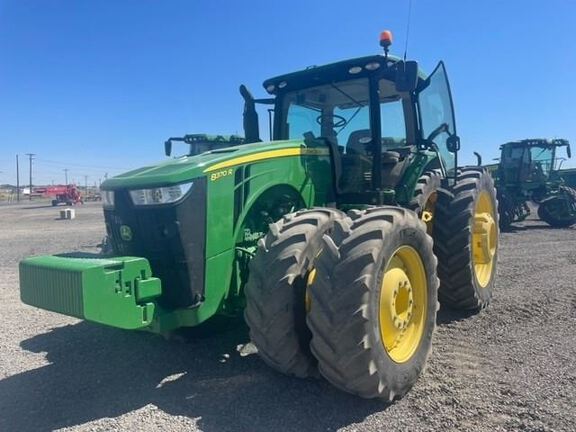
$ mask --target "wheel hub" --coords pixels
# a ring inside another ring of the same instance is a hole
[[[394,254],[383,275],[380,296],[380,308],[379,319],[382,342],[389,356],[398,363],[406,362],[416,350],[420,341],[424,327],[426,298],[426,279],[422,262],[417,252],[409,246],[403,246]]]
[[[390,297],[390,315],[394,325],[398,329],[406,329],[412,315],[413,301],[412,287],[406,273],[400,269],[394,269],[388,277],[388,279],[394,279],[389,286],[394,287],[387,296]]]
[[[474,257],[475,263],[484,264],[491,262],[496,252],[496,239],[497,235],[496,226],[494,219],[490,213],[480,213],[475,215],[474,226]]]
[[[486,191],[480,191],[475,207],[472,231],[472,259],[476,280],[480,287],[486,287],[492,278],[496,253],[498,245],[498,229],[496,221],[496,209],[492,201],[490,194]]]

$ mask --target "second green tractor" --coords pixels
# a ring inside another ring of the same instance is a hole
[[[496,191],[491,176],[481,167],[458,167],[459,139],[457,135],[451,94],[443,62],[429,76],[423,73],[416,62],[388,56],[389,34],[384,32],[381,43],[386,53],[346,60],[272,78],[263,83],[269,97],[255,100],[243,85],[245,138],[192,136],[174,139],[191,145],[190,154],[109,179],[102,185],[106,226],[113,254],[103,258],[60,256],[28,258],[20,264],[22,300],[27,304],[113,326],[166,333],[180,327],[197,325],[216,315],[244,314],[253,341],[264,361],[280,372],[299,377],[322,375],[338,388],[365,398],[397,399],[407,392],[421,374],[431,349],[439,304],[459,310],[478,310],[489,304],[495,282],[499,235]],[[260,140],[256,105],[272,106],[271,142]],[[172,139],[165,146],[171,154]]]
[[[557,151],[565,147],[567,156],[571,157],[570,143],[564,139],[527,139],[505,143],[500,146],[501,156],[498,164],[486,167],[494,173],[498,193],[500,220],[500,227],[504,230],[509,229],[512,223],[525,220],[530,214],[529,200],[538,204],[538,217],[553,227],[567,227],[576,224],[576,190],[565,181],[564,176],[569,177],[560,168],[563,159],[557,157]]]

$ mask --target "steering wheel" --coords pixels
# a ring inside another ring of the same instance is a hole
[[[348,121],[347,120],[347,119],[342,116],[334,114],[321,114],[316,118],[316,122],[320,125],[322,125],[324,121],[324,119],[330,119],[333,123],[333,127],[342,127],[346,125]]]

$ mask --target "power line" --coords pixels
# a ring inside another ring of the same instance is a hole
[[[38,159],[38,161],[48,164],[52,165],[63,166],[70,166],[84,168],[102,169],[121,170],[128,170],[133,168],[119,167],[103,166],[84,164],[80,164],[72,162],[60,162],[51,160],[43,159]]]
[[[19,156],[20,155],[16,154],[16,168],[17,186],[17,201],[19,204],[20,200],[20,186],[19,167]]]
[[[29,199],[31,202],[32,198],[32,162],[35,155],[35,154],[30,153],[26,153],[27,156],[29,156]]]

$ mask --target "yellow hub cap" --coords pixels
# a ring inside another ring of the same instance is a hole
[[[418,252],[410,246],[402,246],[395,251],[384,271],[380,293],[379,323],[381,340],[386,351],[392,360],[398,363],[403,363],[409,360],[416,351],[420,343],[424,331],[427,313],[427,281],[424,266]]]
[[[485,191],[481,191],[477,199],[474,216],[474,223],[472,237],[472,249],[474,270],[476,279],[479,285],[483,288],[487,286],[491,278],[493,270],[498,241],[497,227],[495,220],[495,210],[489,193]]]

